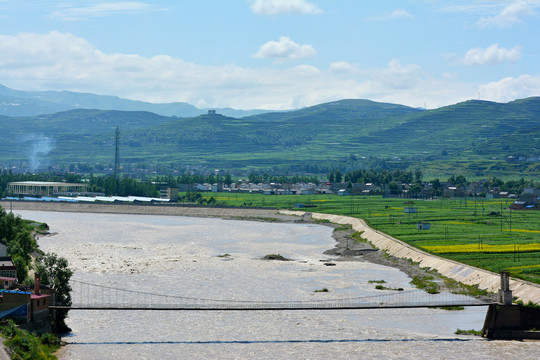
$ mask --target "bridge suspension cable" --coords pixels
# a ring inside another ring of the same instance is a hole
[[[402,291],[386,290],[382,294],[352,297],[302,300],[279,300],[275,301],[253,300],[219,299],[162,294],[135,290],[121,289],[110,286],[94,284],[82,281],[70,280],[74,286],[73,305],[67,308],[73,309],[136,310],[316,310],[385,308],[441,307],[456,306],[484,306],[490,304],[468,297],[445,293],[439,294],[428,294],[424,291],[415,289]],[[55,306],[51,308],[64,308],[66,307]]]

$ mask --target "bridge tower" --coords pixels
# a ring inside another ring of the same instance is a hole
[[[540,332],[531,330],[540,328],[540,309],[533,307],[512,304],[512,290],[510,290],[509,277],[509,273],[504,271],[500,273],[501,277],[501,287],[499,290],[499,303],[489,305],[481,335],[486,338],[497,339],[515,340],[532,339],[540,340]]]
[[[501,285],[499,291],[498,290],[499,296],[499,303],[505,305],[511,305],[513,300],[512,295],[512,290],[510,290],[510,286],[509,283],[510,277],[509,272],[503,270],[500,274]]]

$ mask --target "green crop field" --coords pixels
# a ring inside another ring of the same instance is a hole
[[[391,235],[421,249],[434,254],[495,272],[507,270],[512,276],[540,284],[540,211],[532,210],[510,210],[512,199],[457,198],[430,200],[389,199],[378,196],[297,195],[281,195],[206,193],[205,198],[214,197],[217,201],[236,206],[272,207],[292,209],[298,203],[314,206],[298,210],[352,216],[364,219],[373,228]],[[417,223],[430,223],[430,230],[418,230]]]

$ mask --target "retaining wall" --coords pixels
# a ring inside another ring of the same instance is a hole
[[[173,205],[169,205],[117,203],[104,204],[98,203],[72,203],[64,202],[60,203],[50,202],[14,201],[0,201],[0,206],[7,211],[11,209],[16,210],[50,211],[73,212],[106,213],[131,214],[164,215],[184,216],[213,217],[276,217],[276,209],[256,209],[224,207],[187,206]]]

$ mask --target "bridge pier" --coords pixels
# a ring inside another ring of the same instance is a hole
[[[533,339],[540,340],[540,332],[532,329],[540,329],[540,308],[512,304],[512,292],[509,287],[509,272],[501,272],[501,288],[499,291],[499,304],[490,304],[488,310],[482,331],[482,336],[491,339],[519,340],[528,339]]]
[[[512,305],[512,291],[510,290],[509,279],[510,281],[509,272],[503,271],[500,273],[501,277],[501,284],[500,288],[498,292],[499,296],[499,303],[503,305]]]

